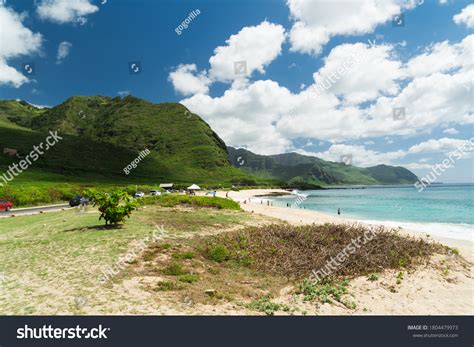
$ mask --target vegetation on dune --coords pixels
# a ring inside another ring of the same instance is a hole
[[[268,273],[285,276],[295,279],[302,279],[308,277],[315,271],[325,268],[327,263],[338,256],[346,248],[346,256],[342,266],[337,267],[326,276],[330,278],[349,278],[370,274],[385,269],[409,268],[425,261],[435,252],[447,253],[442,246],[411,237],[401,236],[394,231],[386,230],[381,227],[375,230],[369,230],[366,226],[358,225],[329,224],[321,225],[293,226],[286,224],[273,224],[260,227],[255,227],[222,234],[212,237],[204,238],[200,247],[200,251],[203,256],[218,262],[230,262],[247,266]],[[347,245],[359,244],[359,248],[354,247],[353,252],[347,250]],[[367,235],[374,235],[370,241],[365,242]]]

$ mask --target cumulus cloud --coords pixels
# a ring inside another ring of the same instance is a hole
[[[474,4],[471,4],[466,7],[458,14],[453,17],[454,22],[459,25],[464,25],[468,28],[474,28]]]
[[[211,82],[211,80],[206,76],[206,72],[197,72],[197,68],[195,64],[182,64],[177,67],[176,70],[170,73],[168,79],[172,84],[176,92],[177,92],[185,96],[201,93],[206,94],[209,89],[208,87]]]
[[[315,156],[325,160],[337,162],[341,161],[341,157],[344,157],[350,155],[352,159],[352,165],[366,167],[375,166],[381,164],[392,164],[394,160],[402,158],[406,156],[406,152],[401,150],[390,152],[380,152],[373,150],[367,150],[364,146],[358,145],[334,144],[327,151],[321,152],[309,152],[298,150],[297,152],[301,154]]]
[[[245,27],[226,41],[226,45],[217,47],[214,51],[214,55],[209,60],[210,65],[209,76],[212,80],[224,82],[230,82],[236,79],[251,75],[256,71],[262,74],[265,74],[265,67],[273,61],[281,52],[282,45],[285,40],[285,30],[282,26],[265,21],[256,26]],[[246,61],[246,74],[236,74],[234,68],[234,62]]]
[[[37,12],[40,18],[44,20],[47,20],[61,24],[79,22],[83,24],[87,21],[86,16],[96,12],[100,9],[97,6],[93,5],[90,0],[42,0],[37,7]]]
[[[69,54],[72,47],[72,45],[71,43],[67,41],[64,41],[59,44],[58,49],[56,61],[57,64],[61,64],[63,61]]]
[[[42,35],[38,33],[34,33],[23,24],[24,16],[18,14],[8,7],[0,6],[0,57],[0,85],[11,85],[15,87],[19,87],[29,81],[24,75],[8,64],[8,60],[14,58],[31,54],[39,51],[42,44]]]
[[[463,39],[460,43],[450,44],[449,41],[440,42],[430,46],[422,53],[410,60],[406,65],[406,72],[412,77],[418,77],[427,76],[437,72],[446,73],[461,68],[464,72],[472,69],[474,63],[472,57],[473,57],[474,35],[469,35]]]
[[[289,34],[291,45],[291,50],[305,53],[320,54],[324,46],[333,37],[339,35],[359,35],[372,32],[379,25],[389,21],[403,10],[415,8],[416,1],[408,1],[386,0],[382,1],[374,0],[325,1],[303,0],[288,0],[287,3],[294,23]]]
[[[455,135],[459,133],[459,131],[454,128],[448,128],[444,130],[443,133],[453,135]]]
[[[469,144],[469,140],[454,139],[448,138],[443,138],[439,139],[433,139],[420,143],[409,148],[409,153],[448,153],[455,150],[459,148],[468,148],[473,146]]]
[[[198,71],[196,64],[184,64],[180,65],[173,71],[169,75],[168,79],[172,84],[175,91],[185,96],[188,96],[201,93],[205,94],[208,93],[209,87],[212,83],[217,82],[232,83],[231,89],[240,89],[248,86],[248,80],[256,70],[261,74],[265,74],[265,67],[269,64],[281,53],[282,45],[285,40],[285,29],[281,26],[264,21],[256,26],[245,27],[236,34],[231,36],[226,41],[226,45],[215,48],[214,55],[210,57],[209,61],[210,67],[209,71],[204,70]]]
[[[208,95],[197,94],[180,102],[194,112],[204,117],[211,126],[229,144],[237,146],[245,145],[249,150],[267,154],[279,153],[288,149],[291,145],[291,141],[280,134],[273,124],[275,119],[291,109],[293,101],[291,92],[274,81],[257,81],[241,89],[231,88],[225,92],[223,96],[214,98]]]
[[[361,43],[355,44],[345,44],[339,45],[332,49],[324,61],[324,66],[313,75],[316,85],[335,95],[343,96],[346,102],[353,103],[359,103],[376,99],[381,94],[395,94],[399,91],[399,87],[396,81],[404,76],[401,61],[394,60],[393,46],[385,45],[377,45],[371,46]]]

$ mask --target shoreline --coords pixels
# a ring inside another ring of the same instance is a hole
[[[421,237],[427,240],[436,241],[450,247],[459,249],[464,256],[471,262],[474,257],[474,241],[449,237],[428,233],[424,230],[417,229],[417,224],[429,227],[430,223],[405,222],[389,221],[382,221],[358,219],[336,216],[326,213],[308,209],[288,208],[277,206],[269,206],[260,203],[260,200],[265,200],[265,196],[269,197],[284,193],[288,194],[288,192],[282,189],[249,189],[251,190],[229,191],[228,197],[239,203],[243,210],[271,217],[288,222],[292,224],[312,224],[337,223],[350,224],[357,223],[369,225],[381,225],[387,228],[397,229],[395,224],[399,223],[404,226],[409,225],[408,228],[403,227],[399,229],[400,233],[417,237]],[[226,191],[218,191],[217,196],[225,198]]]

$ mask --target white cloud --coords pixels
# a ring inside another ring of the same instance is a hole
[[[464,71],[472,69],[474,63],[472,57],[473,55],[474,35],[469,35],[463,39],[460,43],[455,44],[451,44],[447,41],[442,42],[429,46],[425,52],[411,59],[406,65],[407,74],[413,77],[418,77],[427,76],[437,72],[445,73],[460,68]]]
[[[205,72],[197,73],[197,68],[195,64],[187,64],[183,65],[179,65],[176,70],[170,73],[168,79],[173,85],[174,89],[179,93],[185,96],[201,93],[206,94],[209,89],[208,87],[211,82],[209,78],[207,77]]]
[[[448,128],[444,130],[443,133],[453,135],[455,135],[459,133],[459,131],[454,128]]]
[[[420,170],[431,169],[432,165],[431,164],[419,163],[409,163],[407,164],[403,164],[402,166],[410,170]]]
[[[236,34],[229,37],[225,46],[219,46],[214,50],[214,54],[209,60],[210,65],[209,76],[212,80],[224,82],[230,82],[236,79],[248,77],[256,71],[264,75],[265,71],[265,67],[273,61],[281,52],[282,45],[285,40],[285,30],[282,26],[265,21],[256,26],[245,27]],[[246,63],[247,74],[235,74],[234,69],[234,62],[239,62],[244,60]]]
[[[437,140],[433,139],[420,143],[409,148],[408,152],[412,154],[415,153],[448,153],[457,149],[460,147],[473,147],[469,144],[469,140],[454,139],[446,138],[442,138]]]
[[[474,28],[474,4],[471,4],[466,7],[458,14],[453,17],[454,22],[459,25],[463,24],[468,28]]]
[[[401,150],[393,152],[380,152],[373,150],[368,150],[363,146],[357,145],[335,144],[330,147],[327,151],[321,152],[308,152],[301,150],[296,151],[301,154],[315,156],[322,159],[335,162],[341,162],[341,157],[349,155],[352,156],[352,165],[366,167],[375,166],[381,164],[386,164],[388,165],[393,164],[394,160],[402,158],[406,156],[406,152]]]
[[[63,24],[64,23],[79,22],[83,24],[88,20],[84,17],[98,11],[100,9],[89,1],[91,0],[42,0],[37,7],[37,12],[41,19]]]
[[[370,46],[362,43],[346,44],[339,45],[332,49],[327,57],[324,61],[324,66],[317,72],[313,75],[317,88],[324,88],[326,92],[333,93],[344,98],[347,103],[355,104],[375,99],[383,93],[391,95],[395,94],[399,91],[399,87],[395,80],[401,79],[404,74],[401,68],[401,62],[393,59],[393,46],[381,45]]]
[[[287,0],[287,4],[290,10],[294,23],[289,35],[292,46],[291,50],[300,52],[317,54],[321,53],[323,46],[333,37],[339,35],[359,35],[372,32],[379,25],[389,21],[404,9],[410,9],[416,6],[416,1],[408,1],[386,0],[382,1],[374,0],[323,1],[305,0]]]
[[[199,72],[195,64],[183,64],[178,66],[174,71],[170,73],[168,79],[173,85],[175,91],[185,96],[189,96],[200,93],[207,94],[209,90],[209,86],[216,81],[228,83],[232,83],[231,88],[234,90],[246,88],[249,84],[248,80],[255,71],[264,74],[266,66],[272,62],[281,52],[282,45],[285,40],[285,29],[281,26],[264,21],[256,26],[246,27],[242,28],[237,34],[231,36],[226,41],[226,45],[217,47],[214,51],[214,55],[209,59],[210,67],[209,71],[204,70]],[[236,73],[235,67],[235,63],[239,63],[242,67],[242,73]]]
[[[8,65],[8,59],[29,55],[39,51],[42,43],[42,35],[38,33],[34,33],[23,25],[24,16],[18,14],[11,9],[4,6],[0,6],[0,57],[0,85],[12,85],[16,88],[29,81],[26,77],[14,68]]]
[[[72,49],[72,45],[71,43],[67,41],[64,41],[59,44],[58,49],[56,62],[57,64],[61,64],[65,58],[69,55],[70,51],[71,47]]]
[[[259,153],[272,154],[284,152],[291,146],[291,141],[283,136],[272,124],[280,116],[291,109],[293,101],[292,94],[285,88],[272,81],[257,81],[241,89],[232,88],[226,91],[223,96],[214,98],[203,94],[197,94],[180,102],[194,112],[202,116],[221,137],[230,145],[246,145],[249,150]]]
[[[130,91],[126,90],[120,90],[122,91],[118,91],[117,94],[121,97],[125,97],[129,95],[130,95]]]

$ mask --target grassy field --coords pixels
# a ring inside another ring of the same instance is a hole
[[[125,254],[141,241],[150,240],[150,236],[156,233],[157,226],[162,226],[167,233],[164,239],[187,238],[198,233],[212,233],[249,224],[255,219],[252,215],[239,211],[208,209],[166,208],[154,205],[140,208],[122,228],[116,229],[103,228],[103,223],[98,221],[99,213],[94,209],[81,213],[75,210],[12,218],[0,219],[0,276],[0,314],[47,314],[116,313],[121,311],[125,313],[154,312],[157,308],[151,308],[121,290],[114,289],[114,280],[104,284],[98,280],[100,274],[111,267]],[[125,267],[122,275],[128,274]]]

